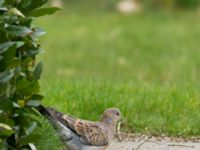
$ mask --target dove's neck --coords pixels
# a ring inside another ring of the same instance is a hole
[[[107,116],[103,116],[100,121],[104,123],[105,125],[109,127],[113,134],[115,134],[116,130],[116,126],[117,122],[113,119],[112,118]]]

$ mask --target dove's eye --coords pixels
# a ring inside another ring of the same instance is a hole
[[[117,111],[116,115],[119,116],[119,113]]]

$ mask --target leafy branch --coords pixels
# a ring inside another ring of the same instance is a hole
[[[43,98],[43,97],[40,93],[40,87],[38,81],[40,77],[42,70],[42,62],[36,63],[36,57],[42,50],[38,38],[46,33],[40,28],[32,25],[33,20],[41,16],[51,14],[59,10],[59,8],[51,7],[46,8],[42,7],[48,0],[1,0],[0,3],[0,149],[20,149],[24,148],[33,149],[35,148],[34,144],[33,144],[36,139],[33,133],[38,125],[38,121],[32,116],[38,113],[34,113],[34,108],[38,106]]]

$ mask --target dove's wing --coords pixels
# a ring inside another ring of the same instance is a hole
[[[106,127],[99,123],[95,123],[95,124],[90,123],[86,125],[85,126],[85,135],[88,140],[92,145],[96,145],[100,146],[107,145],[110,143],[108,135],[110,131]]]
[[[68,122],[69,126],[79,135],[81,136],[82,142],[89,143],[87,144],[99,146],[105,145],[108,145],[109,142],[108,135],[109,132],[107,127],[103,126],[101,123],[88,121],[85,120],[75,119],[67,115],[63,115],[61,119],[62,120],[66,122]]]

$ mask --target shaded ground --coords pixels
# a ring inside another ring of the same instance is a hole
[[[138,138],[131,141],[130,140],[124,141],[118,142],[120,141],[114,141],[108,149],[109,150],[200,150],[200,141],[192,139],[193,140],[178,139],[162,138],[148,137],[144,137],[142,138]]]

